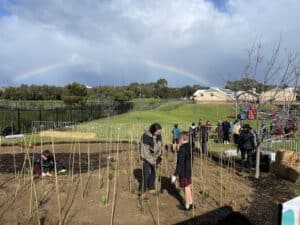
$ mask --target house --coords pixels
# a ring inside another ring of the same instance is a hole
[[[243,102],[247,102],[254,103],[258,101],[259,97],[260,94],[256,92],[256,91],[254,88],[253,90],[245,91],[240,91],[236,92],[236,94],[235,95],[237,100]]]
[[[269,103],[267,102],[274,103],[280,105],[288,103],[296,103],[297,97],[297,93],[295,90],[295,88],[294,88],[291,87],[283,89],[279,88],[272,89],[268,91],[264,92],[260,95],[260,102],[263,103]]]
[[[210,87],[212,88],[198,90],[193,94],[192,99],[197,103],[230,103],[234,102],[234,94],[231,90],[213,87]]]

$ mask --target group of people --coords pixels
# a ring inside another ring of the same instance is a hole
[[[277,117],[273,119],[270,125],[270,129],[268,130],[270,131],[266,130],[267,133],[270,133],[270,135],[281,136],[285,136],[286,139],[293,138],[297,130],[297,120],[295,119],[286,119],[278,117]]]
[[[209,134],[212,128],[211,124],[208,120],[205,124],[199,123],[198,125],[192,124],[188,131],[181,131],[176,123],[172,131],[173,137],[173,148],[177,153],[177,161],[175,173],[171,177],[171,182],[174,184],[179,176],[179,186],[184,189],[185,195],[185,201],[182,205],[183,209],[188,211],[194,208],[191,191],[192,175],[192,168],[193,154],[196,138],[198,138],[201,144],[202,152],[204,154],[207,150],[207,145]],[[155,186],[156,168],[160,165],[162,158],[162,138],[161,136],[162,128],[160,124],[154,122],[143,134],[141,140],[141,145],[140,154],[143,161],[143,176],[141,190],[142,188],[142,196],[147,192],[155,194]],[[241,151],[242,165],[242,169],[247,168],[252,169],[254,164],[253,162],[255,151],[258,145],[258,139],[255,131],[248,124],[242,125],[240,121],[236,121],[232,128],[233,140],[236,145],[238,150]],[[229,122],[225,121],[222,125],[222,130],[227,127]],[[224,131],[227,142],[230,132]]]
[[[195,145],[195,143],[198,137],[198,139],[201,145],[202,151],[202,153],[206,153],[207,151],[207,143],[209,139],[209,133],[212,127],[210,121],[208,121],[204,124],[203,125],[200,121],[198,125],[197,125],[194,123],[192,123],[192,125],[189,129],[188,131],[189,141],[191,143],[191,147],[194,151]],[[175,124],[173,130],[172,129],[173,140],[173,144],[172,148],[174,152],[177,152],[179,149],[179,143],[180,129],[178,126],[178,124]]]
[[[226,120],[224,121],[219,121],[215,128],[216,138],[216,142],[219,143],[228,144],[232,142],[235,144],[238,144],[238,139],[242,125],[241,121],[237,120],[233,123]],[[194,122],[190,127],[188,131],[189,135],[189,139],[191,144],[192,149],[195,150],[195,145],[198,140],[199,141],[202,154],[207,153],[207,146],[213,127],[210,121],[206,121],[205,123],[199,122],[197,126]],[[172,148],[174,152],[178,151],[179,147],[178,143],[180,131],[178,124],[175,124],[172,131],[173,139],[173,143]]]
[[[147,192],[155,194],[155,184],[156,170],[161,162],[162,158],[162,140],[161,136],[162,128],[160,124],[154,122],[143,134],[141,140],[141,157],[143,161],[143,170],[142,187],[141,185],[142,193],[142,197]],[[192,210],[194,207],[193,203],[191,186],[192,180],[192,151],[189,132],[179,130],[178,125],[175,125],[173,131],[173,136],[174,138],[173,143],[178,149],[176,169],[174,173],[171,177],[171,182],[175,184],[178,175],[179,179],[179,183],[180,187],[184,189],[185,196],[185,200],[181,206],[182,209],[188,211]]]

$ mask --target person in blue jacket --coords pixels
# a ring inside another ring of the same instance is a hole
[[[176,125],[175,123],[173,130],[172,129],[173,141],[172,139],[173,147],[173,151],[177,152],[179,149],[179,140],[180,130],[177,123]]]

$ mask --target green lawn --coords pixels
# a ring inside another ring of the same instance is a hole
[[[197,104],[193,104],[189,102],[175,101],[171,102],[164,103],[159,107],[153,110],[144,111],[140,111],[134,110],[128,113],[108,118],[96,120],[89,123],[83,123],[82,126],[88,126],[92,123],[93,124],[105,124],[136,123],[149,124],[154,122],[158,122],[162,124],[172,124],[176,123],[181,124],[189,124],[193,122],[204,121],[209,120],[215,123],[219,120],[229,119],[233,120],[235,117],[235,109],[233,105],[227,104],[221,105],[207,104],[203,105]]]
[[[206,122],[204,121],[210,120],[214,126],[218,120],[223,120],[227,119],[231,120],[235,120],[235,109],[233,105],[228,104],[220,105],[208,104],[202,105],[189,102],[179,101],[174,101],[161,104],[159,107],[153,110],[143,111],[133,110],[128,113],[80,124],[75,130],[86,132],[93,132],[97,133],[97,137],[101,139],[107,139],[110,135],[114,139],[119,138],[123,140],[127,140],[132,137],[135,140],[139,139],[142,132],[146,128],[152,123],[157,122],[161,124],[163,128],[163,137],[166,141],[171,139],[171,131],[174,123],[178,123],[180,128],[186,131],[192,122],[198,123],[200,121]]]
[[[95,132],[97,135],[97,139],[106,140],[110,138],[114,139],[127,140],[131,138],[135,141],[139,139],[144,129],[154,122],[162,123],[163,129],[163,137],[165,141],[171,139],[171,131],[174,123],[178,123],[182,130],[187,130],[192,122],[198,123],[200,120],[203,121],[210,120],[212,124],[216,124],[218,120],[222,120],[227,119],[234,120],[235,116],[235,109],[233,105],[227,104],[221,105],[207,104],[201,105],[183,101],[172,101],[170,102],[161,103],[160,106],[152,110],[142,111],[137,107],[128,113],[106,118],[83,123],[73,128],[77,131],[84,132]],[[136,100],[135,104],[141,104],[141,100]],[[4,144],[12,141],[2,140]],[[147,104],[154,101],[152,100],[146,100]],[[56,139],[58,141],[68,141],[63,139],[60,140]],[[35,139],[39,141],[40,137]],[[50,139],[45,138],[45,141]],[[28,135],[26,138],[29,139]]]
[[[133,110],[127,113],[83,123],[72,128],[73,130],[81,132],[92,132],[96,133],[97,137],[95,140],[118,140],[139,140],[144,129],[148,127],[151,123],[156,122],[161,123],[163,130],[163,137],[164,143],[170,143],[172,138],[171,131],[174,123],[178,123],[180,128],[186,131],[192,122],[198,123],[200,121],[206,122],[209,119],[214,126],[218,120],[222,121],[226,119],[233,121],[235,118],[235,109],[234,105],[228,104],[219,105],[213,104],[196,104],[186,101],[174,101],[162,103],[159,106],[152,110],[140,110],[139,105],[152,105],[153,103],[158,104],[156,100],[146,99],[144,104],[142,99],[137,99],[134,104],[137,105]],[[273,149],[293,149],[300,144],[299,143],[289,142],[283,141],[285,142],[273,144]],[[211,139],[211,147],[215,149],[224,148],[231,148],[231,146],[226,146],[215,144]],[[22,140],[2,140],[2,143],[9,143],[13,142],[18,143]],[[68,141],[72,141],[65,138],[56,138],[55,142]],[[38,142],[41,140],[40,137],[32,137]],[[43,142],[52,140],[49,138],[43,138]],[[30,135],[26,135],[27,142],[29,143]],[[253,126],[254,126],[255,121],[251,121]],[[268,142],[263,146],[268,147]]]

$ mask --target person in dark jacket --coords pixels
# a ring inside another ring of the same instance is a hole
[[[201,125],[199,128],[199,141],[201,146],[202,154],[206,154],[207,152],[207,146],[209,138],[209,127],[206,125]]]
[[[256,146],[255,142],[255,138],[252,131],[251,130],[251,126],[250,128],[249,124],[245,124],[242,128],[242,130],[239,139],[238,148],[241,152],[242,164],[243,162],[242,169],[247,166],[250,170],[252,168],[253,164],[252,160],[253,158],[252,156],[255,148]],[[246,154],[247,155],[247,159],[245,162]]]
[[[223,130],[222,123],[223,122],[219,121],[216,128],[217,138],[217,143],[222,143],[223,141]]]
[[[230,143],[230,135],[231,123],[230,125],[229,121],[226,120],[226,122],[225,120],[222,124],[223,136],[223,143],[228,144]]]
[[[50,152],[49,150],[44,150],[42,154],[34,159],[34,172],[39,175],[41,174],[44,178],[44,176],[48,176],[50,177],[52,176],[50,172],[54,170],[55,168],[55,163],[56,165],[57,173],[63,173],[68,172],[59,160],[54,161],[54,157],[53,156]]]
[[[189,142],[191,143],[193,151],[195,150],[195,143],[196,139],[197,131],[199,128],[199,126],[195,126],[197,125],[193,122],[189,129]]]
[[[154,194],[155,192],[155,179],[156,175],[155,171],[158,164],[160,164],[161,160],[162,150],[162,143],[161,134],[162,128],[160,124],[156,123],[155,123],[150,126],[148,130],[145,130],[144,134],[142,135],[141,142],[141,157],[143,161],[143,174],[142,193],[145,193],[147,191]]]
[[[187,132],[181,132],[179,140],[180,146],[177,158],[177,163],[175,172],[172,176],[171,179],[172,183],[175,183],[177,175],[178,177],[179,175],[179,183],[181,188],[184,188],[185,196],[185,210],[189,211],[193,209],[192,190],[191,191],[192,175],[192,152],[191,145],[189,142],[189,133]]]

